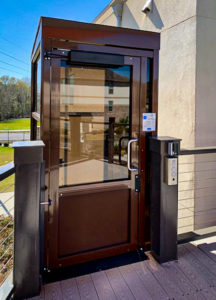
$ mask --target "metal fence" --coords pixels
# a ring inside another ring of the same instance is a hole
[[[15,141],[26,141],[30,140],[30,130],[28,129],[24,129],[26,130],[0,130],[0,144],[10,144]],[[40,128],[40,126],[38,126],[37,129],[37,136],[39,136]]]
[[[9,144],[14,141],[23,141],[30,140],[30,130],[0,130],[0,143],[4,144],[5,143]]]
[[[12,287],[12,280],[13,260],[14,226],[14,176],[13,174],[15,169],[13,162],[0,167],[0,285],[3,290],[5,285]]]
[[[214,232],[216,232],[216,147],[208,147],[206,148],[201,148],[189,150],[181,150],[179,157],[179,165],[178,188],[178,232],[179,236],[197,236]]]

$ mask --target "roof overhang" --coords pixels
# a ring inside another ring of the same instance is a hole
[[[56,18],[41,17],[38,28],[32,52],[32,58],[41,41],[43,41],[43,48],[49,45],[49,41],[53,39],[58,40],[63,40],[75,43],[82,43],[86,44],[99,45],[132,48],[150,50],[160,49],[160,34],[158,33],[147,31],[132,29],[117,27],[95,24],[89,23],[77,22],[69,20],[56,19]]]

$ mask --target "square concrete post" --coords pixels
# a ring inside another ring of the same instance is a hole
[[[177,223],[178,201],[178,177],[177,178],[177,183],[173,185],[168,185],[167,182],[166,166],[167,162],[166,158],[178,158],[178,155],[180,147],[180,139],[169,137],[151,137],[150,140],[151,164],[151,193],[150,191],[151,199],[151,241],[152,253],[156,260],[162,263],[177,259]],[[177,162],[177,170],[176,175],[178,176],[178,161]],[[171,149],[173,145],[175,149]]]
[[[15,290],[14,295],[14,299],[23,299],[35,296],[40,293],[40,209],[41,187],[41,173],[43,169],[43,149],[44,145],[42,141],[30,141],[26,142],[13,142],[14,153],[15,173],[15,197],[14,220],[14,286]]]

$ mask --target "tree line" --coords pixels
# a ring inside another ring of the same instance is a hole
[[[29,79],[20,80],[13,77],[6,76],[2,76],[1,78],[0,76],[0,121],[1,121],[14,118],[18,118],[29,117],[30,115],[30,88]]]

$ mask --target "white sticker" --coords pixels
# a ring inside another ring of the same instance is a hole
[[[142,118],[142,130],[146,132],[148,132],[155,131],[156,129],[156,113],[143,113]]]

